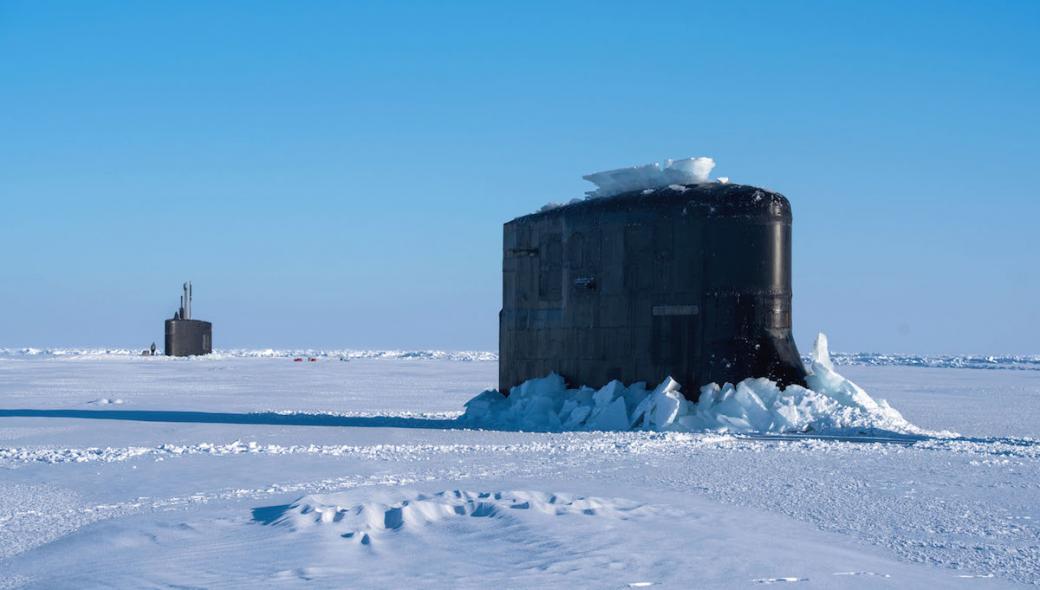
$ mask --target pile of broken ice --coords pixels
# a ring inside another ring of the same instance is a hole
[[[638,190],[653,189],[673,185],[697,184],[709,182],[709,175],[716,163],[711,157],[693,157],[677,160],[666,160],[664,164],[656,163],[593,173],[582,177],[598,186],[596,190],[587,193],[591,198],[607,197]]]
[[[714,159],[707,157],[693,157],[677,160],[667,159],[663,165],[657,162],[636,166],[597,172],[582,177],[596,185],[596,190],[586,192],[586,198],[605,198],[636,191],[651,192],[668,186],[678,190],[685,191],[684,185],[708,183],[710,174],[715,165]],[[561,207],[562,203],[550,202],[543,206],[539,211],[547,211]],[[730,180],[721,176],[717,182],[726,183]],[[583,199],[571,199],[570,204],[581,202]]]
[[[587,387],[568,390],[561,376],[555,374],[528,381],[511,389],[508,397],[495,390],[485,391],[469,401],[460,420],[468,427],[534,431],[592,430],[720,431],[738,433],[875,433],[924,434],[922,430],[906,421],[899,412],[882,400],[875,401],[864,390],[835,371],[829,357],[826,336],[820,333],[814,345],[806,388],[794,385],[781,389],[778,384],[765,378],[746,379],[736,384],[710,384],[702,387],[697,403],[688,401],[681,392],[679,383],[668,377],[652,391],[640,382],[627,387],[616,380],[597,390]]]

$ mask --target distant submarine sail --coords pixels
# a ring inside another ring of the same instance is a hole
[[[164,353],[168,356],[198,356],[212,353],[212,324],[207,321],[192,319],[192,286],[190,281],[183,283],[183,291],[180,301],[180,306],[172,319],[165,320],[165,342]]]

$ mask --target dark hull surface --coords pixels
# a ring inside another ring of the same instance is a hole
[[[805,371],[791,333],[791,212],[788,200],[780,194],[745,185],[701,184],[592,199],[515,219],[504,226],[503,307],[500,316],[500,390],[557,371],[572,385],[602,386],[615,378],[627,384],[642,381],[654,386],[669,375],[681,383],[688,398],[696,399],[701,384],[739,381],[748,377],[767,377],[784,384],[804,384]]]
[[[165,346],[164,351],[167,356],[194,356],[212,353],[212,324],[206,321],[187,319],[167,319],[165,323]]]

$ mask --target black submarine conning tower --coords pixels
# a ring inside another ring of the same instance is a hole
[[[172,319],[165,320],[165,344],[164,351],[166,356],[194,356],[212,353],[212,323],[205,321],[193,319],[191,314],[192,302],[192,286],[190,281],[184,283],[179,308]]]
[[[615,379],[627,384],[642,381],[653,387],[669,375],[680,382],[687,397],[696,400],[704,383],[735,383],[749,377],[767,377],[783,385],[804,384],[806,373],[791,332],[791,207],[784,195],[748,185],[704,183],[628,192],[613,197],[593,198],[513,219],[504,225],[503,306],[500,315],[499,390],[504,392],[523,381],[557,372],[572,386],[600,387]]]

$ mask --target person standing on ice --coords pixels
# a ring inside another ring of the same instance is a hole
[[[155,355],[156,349],[156,345],[154,341],[151,343],[150,350],[150,355],[153,356]]]

